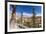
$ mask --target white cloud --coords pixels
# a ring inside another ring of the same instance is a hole
[[[42,16],[40,14],[36,14],[36,16]]]
[[[23,12],[23,16],[27,16],[30,17],[34,15],[31,13],[32,14]],[[16,12],[17,17],[18,16],[21,16],[21,13]],[[42,16],[40,14],[36,14],[36,16]],[[12,13],[12,11],[9,12]]]
[[[34,14],[25,13],[24,11],[23,15],[26,16],[30,17]]]

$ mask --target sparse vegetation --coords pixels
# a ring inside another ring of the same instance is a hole
[[[33,8],[32,14],[34,15],[32,17],[23,17],[23,12],[21,12],[21,17],[17,19],[15,18],[16,20],[15,20],[16,22],[14,23],[23,24],[25,26],[29,27],[29,28],[38,28],[41,27],[41,16],[36,16],[35,9]],[[14,16],[17,17],[14,15],[15,14],[15,6],[13,12],[12,12],[12,18],[11,19],[13,19],[14,18]],[[23,18],[25,18],[23,19]],[[11,21],[13,21],[11,20]],[[39,25],[40,24],[40,25]]]

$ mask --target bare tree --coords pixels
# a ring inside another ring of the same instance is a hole
[[[15,5],[12,5],[13,8],[12,15],[10,20],[10,25],[12,23],[14,24],[13,26],[15,25],[14,23],[16,22],[16,12],[15,12],[16,6]],[[12,21],[14,21],[14,23]]]

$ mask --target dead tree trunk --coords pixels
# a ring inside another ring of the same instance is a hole
[[[15,5],[12,5],[13,8],[12,15],[10,20],[10,25],[12,23],[14,24],[16,22],[16,12],[15,12],[16,10],[15,9],[16,9],[16,6]],[[12,21],[14,21],[12,22]],[[14,23],[13,22],[14,22]]]

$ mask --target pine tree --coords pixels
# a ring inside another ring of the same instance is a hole
[[[22,25],[23,17],[23,12],[21,10],[21,23]]]
[[[33,15],[32,19],[33,23],[33,27],[35,27],[35,17],[36,13],[35,12],[35,8],[33,6],[33,12],[32,10]]]

